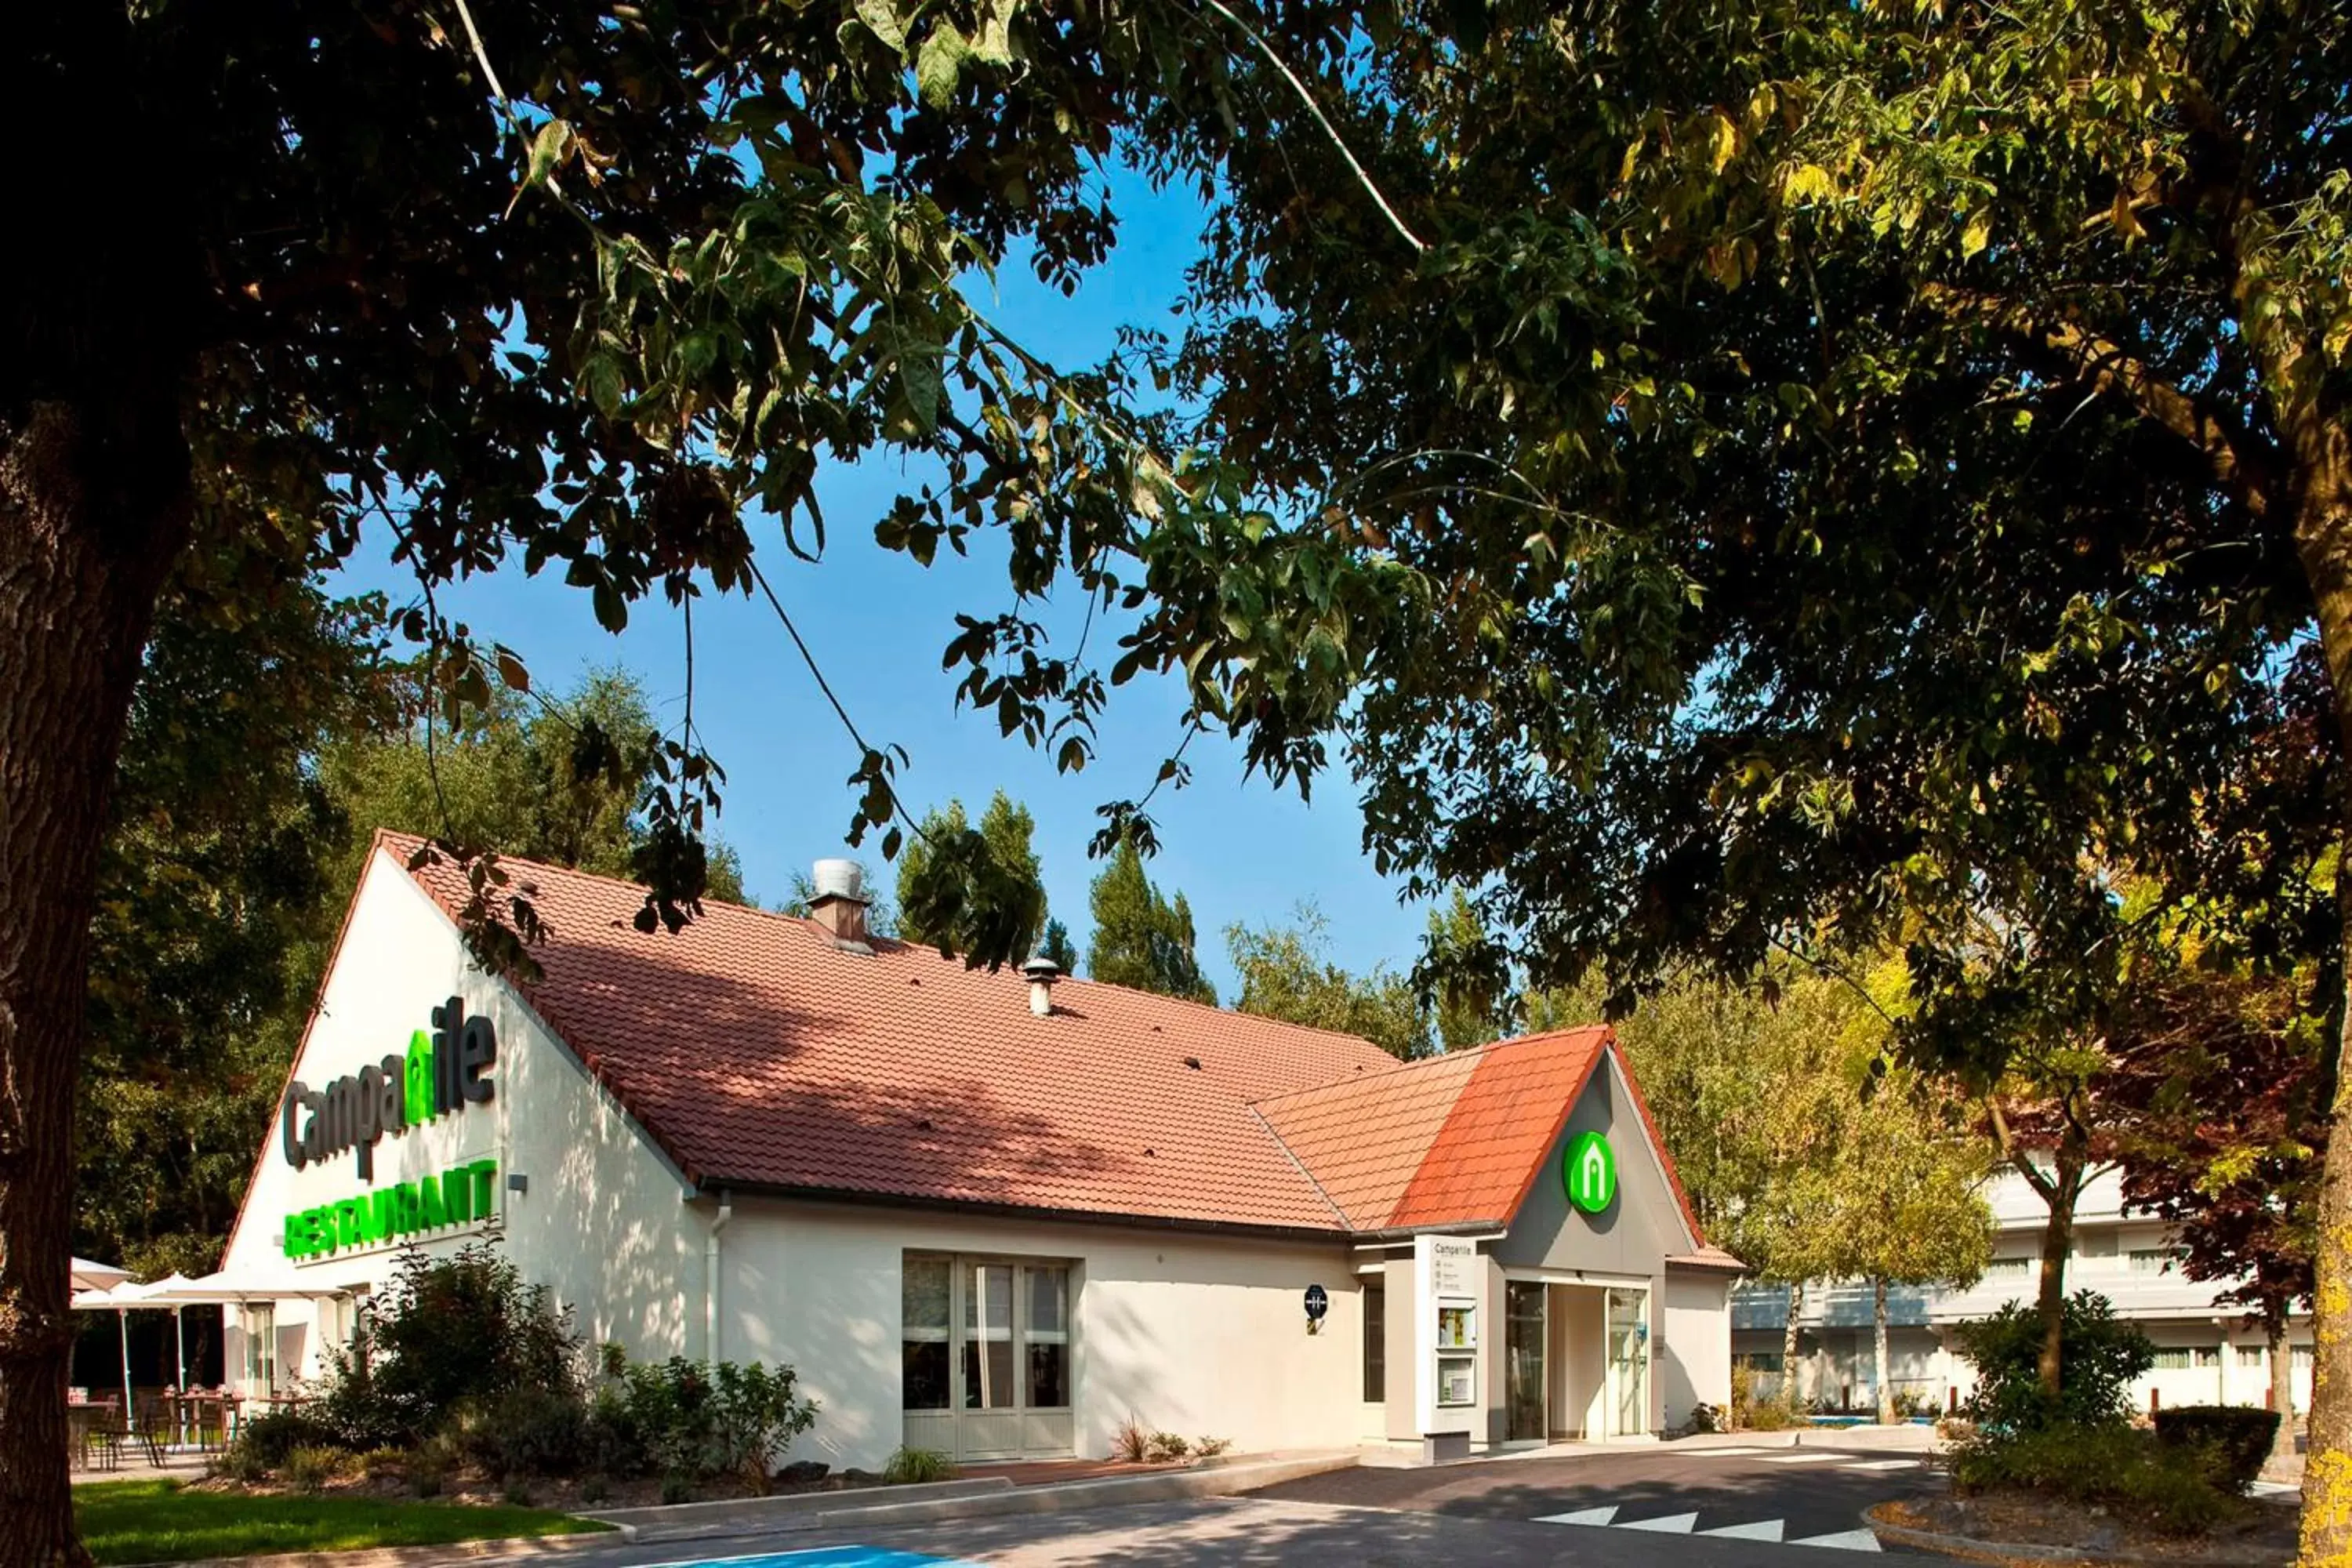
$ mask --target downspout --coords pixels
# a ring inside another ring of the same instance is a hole
[[[719,1361],[721,1237],[731,1219],[731,1197],[722,1190],[716,1214],[709,1228],[706,1248],[706,1364],[714,1371]]]

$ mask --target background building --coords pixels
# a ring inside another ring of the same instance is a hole
[[[2093,1289],[2113,1301],[2117,1316],[2139,1324],[2158,1347],[2158,1364],[2136,1387],[2136,1403],[2267,1405],[2271,1389],[2267,1350],[2261,1331],[2245,1327],[2243,1312],[2213,1306],[2225,1283],[2186,1279],[2164,1221],[2126,1210],[2117,1173],[2105,1170],[2088,1181],[2080,1198],[2066,1278],[2067,1290]],[[1992,1261],[1979,1282],[1965,1291],[1899,1287],[1889,1291],[1889,1381],[1921,1408],[1943,1410],[1973,1390],[1973,1369],[1951,1342],[1950,1326],[1989,1315],[2008,1301],[2035,1300],[2047,1208],[2021,1177],[2004,1169],[1986,1191],[1997,1226]],[[1814,1282],[1805,1291],[1796,1365],[1782,1365],[1788,1292],[1780,1287],[1746,1286],[1733,1294],[1734,1355],[1755,1371],[1759,1391],[1777,1391],[1792,1370],[1799,1398],[1841,1408],[1875,1406],[1873,1294],[1867,1283]],[[2295,1411],[2308,1409],[2312,1349],[2307,1320],[2290,1329]]]

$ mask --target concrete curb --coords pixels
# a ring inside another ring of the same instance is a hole
[[[2130,1552],[2105,1552],[2079,1547],[1996,1542],[1932,1532],[1880,1521],[1877,1505],[1864,1512],[1863,1521],[1885,1547],[1896,1547],[2000,1567],[2011,1564],[2093,1564],[2115,1568],[2266,1568],[2274,1559],[2214,1553],[2154,1556]]]
[[[424,1545],[333,1552],[305,1552],[220,1558],[187,1559],[136,1565],[131,1568],[402,1568],[473,1558],[558,1555],[567,1552],[632,1543],[638,1538],[634,1527],[623,1525],[607,1530],[557,1536],[515,1537]]]
[[[670,1530],[690,1528],[699,1520],[720,1521],[783,1519],[800,1514],[836,1511],[846,1507],[866,1506],[847,1500],[887,1497],[893,1506],[982,1495],[1012,1489],[1015,1483],[1003,1476],[938,1482],[812,1491],[765,1497],[725,1499],[689,1503],[582,1510],[579,1516],[646,1531],[657,1539],[668,1539]]]
[[[663,1544],[822,1531],[850,1531],[930,1524],[968,1519],[1042,1514],[1097,1508],[1234,1495],[1357,1465],[1360,1455],[1351,1450],[1203,1468],[1164,1471],[1139,1476],[996,1488],[964,1495],[813,1510],[749,1518],[740,1516],[667,1526],[641,1521],[636,1524],[638,1543]]]

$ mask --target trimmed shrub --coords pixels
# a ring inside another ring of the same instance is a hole
[[[1202,1436],[1193,1441],[1193,1452],[1200,1458],[1204,1459],[1216,1458],[1229,1451],[1233,1446],[1233,1440],[1225,1437]]]
[[[734,1475],[763,1486],[775,1457],[814,1423],[817,1406],[798,1394],[793,1369],[721,1363],[712,1372],[682,1357],[656,1365],[623,1365],[617,1380],[600,1391],[580,1455],[583,1468],[621,1474],[647,1468],[687,1479]]]
[[[530,1476],[569,1476],[583,1470],[592,1449],[590,1408],[574,1387],[516,1388],[468,1411],[458,1426],[467,1448],[485,1469],[502,1479]]]
[[[312,1446],[295,1448],[288,1455],[282,1467],[284,1479],[298,1491],[311,1495],[320,1491],[327,1482],[343,1474],[356,1462],[353,1454],[341,1447]]]
[[[1979,1384],[1968,1410],[1979,1426],[1998,1431],[2025,1432],[2055,1426],[2084,1427],[2123,1422],[2130,1417],[2132,1382],[2154,1365],[2156,1347],[2137,1327],[2115,1318],[2110,1301],[2085,1289],[2065,1300],[2062,1319],[2062,1387],[2053,1401],[2039,1383],[2038,1363],[2043,1337],[2042,1322],[2035,1308],[2013,1301],[1988,1319],[1956,1325],[1954,1337],[1979,1372]]]
[[[1180,1435],[1168,1432],[1159,1432],[1152,1435],[1149,1445],[1148,1453],[1150,1458],[1156,1461],[1171,1461],[1185,1458],[1190,1453],[1190,1443]]]
[[[1767,1401],[1751,1405],[1744,1414],[1742,1424],[1746,1429],[1763,1432],[1779,1431],[1806,1424],[1791,1405],[1779,1401]]]
[[[225,1472],[249,1482],[282,1468],[297,1449],[324,1449],[341,1446],[338,1431],[326,1421],[297,1409],[270,1411],[241,1423],[236,1439],[224,1457],[221,1467]]]
[[[1954,1489],[1965,1493],[2011,1487],[2082,1503],[2102,1505],[2125,1517],[2177,1535],[2200,1533],[2231,1517],[2240,1505],[2212,1480],[2207,1450],[2159,1444],[2151,1434],[2115,1422],[2092,1425],[2056,1424],[2029,1430],[1978,1433],[1951,1446],[1948,1458]]]
[[[946,1455],[933,1450],[901,1447],[890,1456],[882,1473],[884,1482],[893,1485],[929,1483],[952,1479],[956,1468]]]
[[[2159,1441],[2173,1447],[2202,1448],[2206,1453],[2215,1484],[2241,1496],[2249,1491],[2271,1452],[2282,1417],[2274,1411],[2243,1406],[2187,1405],[2158,1410],[2155,1417],[2155,1433]]]
[[[567,1311],[557,1311],[547,1287],[526,1284],[515,1266],[490,1244],[474,1241],[446,1258],[430,1259],[414,1247],[404,1250],[393,1277],[349,1348],[337,1354],[323,1402],[323,1414],[349,1447],[406,1447],[450,1426],[466,1407],[488,1405],[518,1389],[572,1391],[574,1400],[585,1400],[578,1370],[581,1343]]]

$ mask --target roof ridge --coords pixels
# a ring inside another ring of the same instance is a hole
[[[1130,985],[1070,974],[1061,980],[1132,994],[1150,996],[1160,1002],[1205,1011],[1219,1018],[1247,1017],[1295,1031],[1380,1049],[1369,1037],[1302,1023]],[[645,885],[638,880],[499,852],[502,863],[532,868],[551,875],[579,878],[642,894]],[[703,902],[786,924],[813,934],[823,930],[814,919],[725,899],[707,898]],[[926,954],[962,964],[961,953],[940,954],[936,943],[908,942],[905,938],[873,936],[868,942]],[[395,840],[423,845],[435,842],[426,836],[380,827],[375,832],[376,844]],[[1009,972],[1013,966],[1005,963],[989,971],[992,973]],[[986,969],[988,965],[963,965],[967,970]]]

